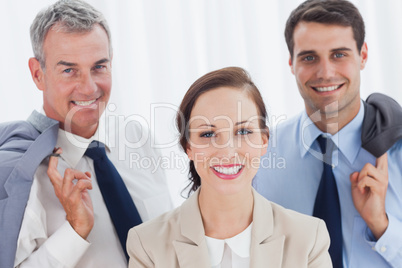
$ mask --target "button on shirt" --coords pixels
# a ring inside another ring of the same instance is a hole
[[[213,268],[248,268],[250,264],[250,254],[251,236],[252,224],[250,224],[244,231],[235,236],[231,238],[225,239],[217,239],[205,236],[209,253],[211,266]]]
[[[389,225],[382,237],[377,241],[354,206],[351,193],[350,174],[363,168],[366,163],[370,163],[375,166],[376,158],[361,147],[361,131],[364,114],[364,107],[362,103],[358,114],[352,121],[333,136],[326,134],[335,144],[338,149],[333,151],[333,170],[338,189],[341,209],[343,240],[343,259],[344,267],[402,267],[402,143],[401,139],[388,150],[388,173],[389,181],[385,204]],[[283,206],[305,214],[312,215],[316,195],[323,169],[321,152],[316,138],[323,133],[318,129],[304,111],[301,115],[284,122],[271,132],[270,145],[266,154],[261,159],[261,166],[252,184],[259,193],[268,199]]]
[[[83,172],[87,171],[91,172],[93,190],[88,190],[93,204],[95,224],[86,241],[80,237],[66,220],[66,215],[63,208],[55,194],[53,187],[47,175],[48,158],[43,161],[36,171],[20,231],[15,262],[15,266],[22,267],[97,267],[127,267],[127,262],[97,183],[92,159],[83,155],[91,141],[95,139],[105,143],[108,156],[122,177],[143,221],[153,218],[171,209],[172,207],[168,189],[163,171],[152,166],[142,167],[133,160],[143,157],[156,160],[161,156],[147,143],[138,148],[122,146],[123,139],[128,137],[131,141],[143,136],[138,125],[131,124],[117,132],[117,129],[105,131],[104,125],[100,126],[93,138],[85,139],[59,129],[57,147],[61,147],[63,151],[58,164],[58,170],[62,177],[66,168],[73,168]]]

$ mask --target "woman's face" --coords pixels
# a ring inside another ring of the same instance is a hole
[[[229,87],[222,87],[208,91],[201,95],[197,100],[193,108],[190,116],[189,127],[190,137],[187,149],[187,154],[194,163],[197,172],[201,178],[201,183],[203,191],[207,189],[215,191],[221,194],[234,194],[244,190],[250,190],[252,180],[258,170],[260,162],[260,157],[267,151],[268,138],[261,130],[259,124],[259,117],[256,105],[243,90]]]

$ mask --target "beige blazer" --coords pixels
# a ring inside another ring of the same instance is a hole
[[[253,221],[250,254],[250,268],[264,267],[287,267],[291,268],[312,267],[332,267],[328,251],[330,240],[325,224],[322,220],[286,209],[269,201],[253,190],[254,198]],[[164,214],[159,217],[131,229],[128,234],[127,249],[130,257],[129,268],[147,267],[168,268],[178,267],[187,268],[211,268],[204,232],[203,224],[198,204],[199,189],[194,194],[179,207],[172,211]]]

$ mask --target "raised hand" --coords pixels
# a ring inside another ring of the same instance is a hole
[[[376,160],[376,166],[367,163],[360,172],[355,172],[350,175],[352,196],[355,207],[372,232],[376,239],[380,238],[388,227],[388,220],[385,209],[385,200],[388,184],[388,164],[387,155],[386,153]]]
[[[66,213],[66,218],[72,227],[82,238],[86,239],[92,229],[94,222],[94,216],[92,203],[88,191],[92,189],[91,175],[88,171],[84,173],[73,169],[66,169],[63,178],[57,170],[58,160],[58,156],[50,156],[49,165],[47,172],[48,175],[54,188],[55,193],[63,207]],[[57,154],[61,154],[62,152],[61,148],[57,148],[54,153]]]

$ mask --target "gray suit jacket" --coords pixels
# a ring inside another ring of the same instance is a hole
[[[25,209],[29,196],[34,174],[37,168],[44,158],[51,154],[56,143],[59,123],[35,111],[34,111],[27,121],[21,121],[4,123],[0,124],[0,268],[7,268],[14,267],[14,262],[18,237]]]
[[[298,267],[333,267],[328,251],[330,240],[325,224],[322,220],[301,214],[284,208],[267,200],[253,190],[254,202],[252,237],[250,252],[250,268],[265,267],[287,267],[291,268]],[[208,252],[201,215],[198,204],[198,190],[178,208],[155,219],[142,224],[131,229],[128,234],[127,249],[130,257],[129,268],[156,267],[171,268],[175,267],[190,268],[199,268],[210,267]]]

